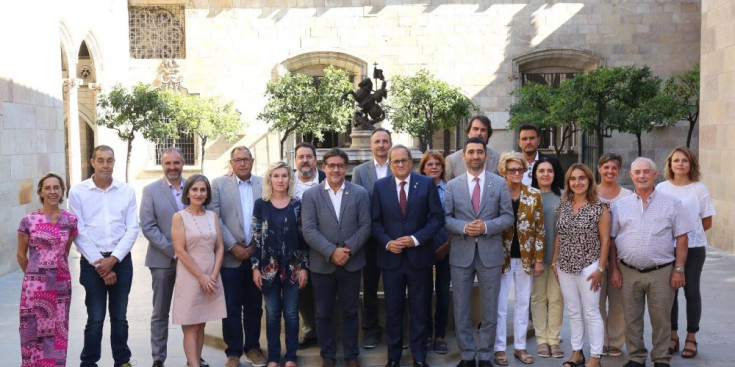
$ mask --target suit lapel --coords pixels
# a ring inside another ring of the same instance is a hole
[[[409,177],[410,177],[410,185],[407,198],[407,208],[406,213],[408,213],[409,209],[417,198],[418,193],[419,189],[419,180],[417,179],[417,175],[416,175],[412,173]]]
[[[242,202],[240,196],[238,185],[238,180],[236,176],[232,175],[229,179],[230,194],[232,198],[236,201],[235,203],[236,213],[238,217],[238,222],[241,228],[243,225],[243,219]]]
[[[350,183],[346,181],[345,180],[345,185],[342,198],[340,205],[339,223],[340,222],[341,222],[345,212],[348,205],[348,201],[350,200]]]
[[[163,191],[165,196],[169,199],[170,204],[171,204],[174,211],[173,210],[174,213],[179,211],[178,204],[177,206],[176,200],[169,187],[168,181],[164,178],[162,178],[161,181],[161,187]],[[183,191],[182,193],[182,197],[184,195]]]
[[[332,215],[334,219],[338,222],[338,219],[331,200],[330,194],[322,185],[319,189],[320,195],[322,198],[323,202],[325,202],[328,209]],[[344,204],[344,197],[343,195],[342,204]]]
[[[367,173],[368,175],[369,184],[372,185],[377,181],[376,169],[374,161],[375,160],[371,160],[369,164],[369,168]]]
[[[490,175],[490,171],[485,171],[484,186],[482,189],[483,194],[481,198],[480,207],[478,214],[479,215],[488,204],[490,195],[491,195],[491,190],[493,189],[492,184],[491,176]]]

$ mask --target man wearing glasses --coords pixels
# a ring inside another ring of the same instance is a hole
[[[337,296],[341,307],[343,355],[346,367],[360,367],[358,341],[359,327],[358,312],[361,271],[366,263],[363,247],[371,233],[370,202],[367,190],[360,186],[345,180],[349,158],[342,149],[334,148],[324,154],[322,169],[328,174],[325,182],[309,189],[303,194],[302,207],[302,225],[304,238],[310,247],[310,269],[316,303],[316,311],[317,333],[324,367],[334,367],[336,363],[336,347],[333,314]]]
[[[538,151],[540,143],[540,129],[535,125],[526,123],[521,125],[519,128],[518,144],[524,157],[528,163],[528,169],[523,177],[522,184],[531,187],[533,166],[540,157],[547,157],[550,161],[553,167],[554,173],[554,180],[557,187],[564,188],[564,180],[565,172],[561,164],[557,158],[553,156],[544,154]]]
[[[392,175],[376,181],[373,192],[371,207],[373,228],[372,234],[378,245],[377,255],[378,265],[383,273],[383,284],[385,293],[386,323],[385,330],[388,353],[388,362],[386,367],[400,367],[403,342],[403,315],[407,288],[409,296],[408,301],[408,308],[410,315],[410,348],[413,359],[413,367],[426,367],[426,340],[429,334],[428,326],[429,312],[427,305],[430,301],[432,290],[432,271],[435,257],[432,240],[444,224],[444,213],[437,189],[433,179],[412,172],[412,159],[409,149],[402,145],[395,145],[389,150],[388,157]]]
[[[228,316],[222,320],[223,339],[227,345],[225,352],[227,357],[226,367],[238,367],[240,358],[244,352],[247,360],[255,367],[265,366],[266,362],[259,345],[262,311],[262,294],[253,282],[250,258],[253,252],[251,225],[251,220],[254,201],[262,196],[262,178],[251,174],[253,160],[250,150],[244,146],[239,146],[232,149],[230,162],[233,175],[219,177],[212,181],[212,201],[208,208],[217,213],[221,221],[222,237],[226,249],[221,272]]]

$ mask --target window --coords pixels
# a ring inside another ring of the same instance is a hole
[[[133,6],[129,8],[129,25],[130,57],[136,59],[158,59],[185,58],[186,54],[185,41],[185,11],[183,5],[160,5],[156,6]]]
[[[171,136],[161,139],[156,139],[155,144],[155,165],[161,165],[161,161],[164,150],[170,147],[175,147],[181,150],[186,165],[198,165],[197,156],[197,146],[194,134],[185,134],[181,132],[176,136]]]
[[[521,73],[521,85],[525,85],[530,82],[546,85],[549,85],[555,88],[559,87],[562,81],[569,78],[573,78],[576,73],[572,72],[536,72],[532,73]],[[563,128],[559,127],[554,129],[546,128],[541,128],[541,138],[540,147],[544,148],[553,149],[563,144],[566,149],[577,146],[577,135],[573,135],[565,142],[563,138]]]

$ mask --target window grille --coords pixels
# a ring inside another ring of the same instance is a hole
[[[521,73],[521,81],[522,85],[532,82],[545,85],[549,85],[555,88],[559,88],[562,81],[566,79],[573,78],[576,73],[553,73]],[[555,128],[541,128],[541,138],[540,147],[544,148],[553,149],[562,142],[562,127]],[[571,138],[568,144],[567,148],[577,145],[576,135]]]
[[[186,134],[182,132],[179,132],[178,136],[171,136],[161,139],[156,139],[155,144],[155,164],[160,166],[163,153],[168,147],[175,147],[181,150],[186,165],[198,165],[197,156],[197,141],[194,134]]]
[[[136,59],[182,59],[186,57],[185,36],[185,9],[183,5],[158,5],[156,6],[133,6],[129,8],[129,29],[130,57]]]

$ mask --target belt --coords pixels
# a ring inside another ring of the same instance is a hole
[[[661,269],[666,267],[670,267],[673,265],[674,261],[642,269],[640,268],[635,267],[626,263],[622,260],[620,260],[620,263],[625,266],[629,268],[637,271],[641,273],[646,273]]]

